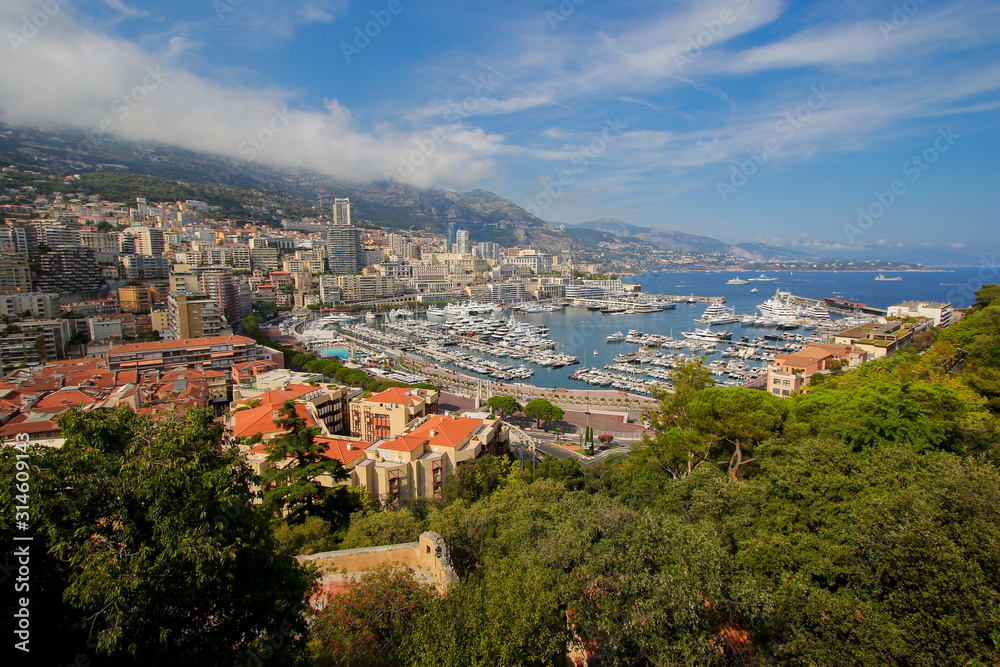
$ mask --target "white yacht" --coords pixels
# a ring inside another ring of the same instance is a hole
[[[733,334],[728,331],[714,331],[708,328],[702,328],[689,332],[682,332],[683,336],[688,339],[707,342],[718,343],[731,339]]]
[[[763,272],[759,277],[753,278],[748,279],[748,281],[759,282],[772,282],[778,279],[775,277],[771,277],[767,276]]]
[[[830,316],[829,311],[823,302],[821,301],[807,308],[803,312],[803,316],[807,317],[814,320],[825,321],[830,321]]]
[[[797,314],[781,297],[781,293],[779,289],[774,296],[758,306],[758,310],[760,311],[763,318],[774,321],[779,325],[786,324],[796,320]]]
[[[625,340],[626,336],[620,331],[619,331],[607,336],[606,339],[609,342],[619,342]]]
[[[728,280],[726,284],[731,285],[741,285],[748,284],[750,281],[742,279],[738,277]]]
[[[697,323],[710,325],[715,324],[724,324],[733,323],[739,321],[734,313],[734,309],[725,306],[719,302],[713,302],[707,308],[702,317],[696,320]]]

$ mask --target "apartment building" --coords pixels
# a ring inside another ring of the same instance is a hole
[[[30,292],[26,293],[20,293],[0,294],[0,316],[18,316],[26,312],[30,313],[30,317],[43,319],[58,317],[61,313],[58,294]]]
[[[484,454],[502,454],[508,450],[508,429],[501,420],[449,415],[429,415],[405,433],[380,440],[365,449],[366,459],[356,464],[351,471],[351,481],[354,486],[363,487],[375,497],[390,502],[413,498],[440,498],[445,480],[461,464]]]
[[[777,396],[786,397],[801,391],[806,387],[816,373],[832,369],[835,361],[837,366],[846,365],[852,367],[858,366],[868,358],[865,352],[856,350],[850,345],[826,344],[811,344],[800,350],[792,353],[776,355],[774,362],[768,369],[767,384],[767,391]]]
[[[186,339],[219,336],[226,328],[222,318],[222,312],[215,300],[203,294],[192,292],[172,292],[168,298],[168,316],[169,328],[174,339]]]
[[[278,351],[258,345],[250,338],[232,335],[127,344],[111,349],[108,354],[108,366],[110,371],[129,370],[164,370],[186,366],[193,366],[224,371],[229,378],[231,366],[259,360],[269,361],[277,367],[283,367],[283,355]]]
[[[351,434],[369,442],[374,442],[403,434],[408,426],[415,420],[437,412],[439,392],[435,390],[400,388],[391,388],[367,398],[354,400],[350,407]]]
[[[118,289],[118,296],[121,310],[129,313],[146,314],[151,311],[153,301],[150,289],[144,286],[127,286]]]

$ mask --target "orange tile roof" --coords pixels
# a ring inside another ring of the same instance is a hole
[[[0,438],[15,436],[20,433],[36,434],[59,430],[55,418],[47,419],[38,418],[37,415],[31,415],[23,413],[15,417],[0,429]]]
[[[428,442],[428,438],[411,435],[404,435],[400,436],[396,436],[379,444],[377,449],[383,449],[393,451],[412,452]]]
[[[389,403],[401,405],[410,405],[426,399],[427,395],[424,390],[401,387],[392,387],[365,399],[366,402],[381,403]]]
[[[330,438],[318,437],[313,441],[318,444],[323,444],[327,446],[326,452],[323,454],[328,458],[335,459],[341,462],[346,468],[350,468],[360,460],[365,458],[364,449],[369,443],[348,440],[336,438]],[[347,449],[350,445],[351,449]]]
[[[433,446],[457,447],[486,422],[482,419],[437,415],[433,415],[417,428],[411,431],[408,435],[425,439]],[[430,435],[431,430],[435,431],[434,437]]]
[[[283,432],[284,430],[275,423],[274,414],[280,411],[280,405],[273,405],[269,403],[265,403],[257,407],[238,411],[233,414],[233,432],[236,437],[242,437],[260,434]],[[308,427],[318,427],[306,409],[306,405],[297,403],[294,410],[298,416],[304,419]]]
[[[253,339],[241,336],[229,335],[222,336],[147,342],[143,343],[130,343],[112,349],[109,354],[117,355],[122,354],[174,349],[179,348],[203,347],[212,345],[242,343],[254,343]]]

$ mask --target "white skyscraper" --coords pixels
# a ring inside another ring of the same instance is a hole
[[[343,225],[350,226],[351,222],[350,203],[349,198],[335,198],[333,206],[333,217],[335,225]]]
[[[469,241],[469,230],[465,229],[458,229],[456,232],[455,243],[453,252],[458,253],[470,253],[471,249]]]

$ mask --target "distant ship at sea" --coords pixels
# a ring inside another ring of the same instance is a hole
[[[902,276],[890,277],[886,277],[885,275],[880,273],[875,279],[877,281],[902,281]]]
[[[761,282],[770,282],[778,280],[776,277],[771,277],[767,276],[763,272],[759,277],[753,278],[749,278],[748,281]]]
[[[741,285],[748,284],[749,280],[744,280],[738,277],[728,280],[726,284],[731,285]]]

